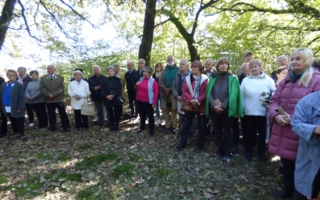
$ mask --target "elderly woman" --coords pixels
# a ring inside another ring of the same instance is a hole
[[[105,80],[104,78],[101,85],[101,93],[104,104],[107,108],[107,111],[109,115],[110,125],[109,130],[112,131],[119,131],[119,122],[121,115],[122,104],[124,103],[121,92],[122,90],[122,86],[120,78],[116,77],[115,74],[115,70],[113,66],[107,68],[107,72],[108,76]]]
[[[152,74],[152,78],[154,78],[157,82],[158,84],[161,72],[163,69],[163,65],[161,63],[157,63],[155,66],[155,71],[153,75]],[[161,123],[161,118],[163,118],[163,116],[160,117],[160,108],[161,102],[160,93],[159,93],[156,106],[156,117],[157,119],[155,124],[158,125]]]
[[[31,76],[33,81],[29,82],[26,88],[25,92],[25,96],[28,104],[30,104],[37,117],[38,121],[38,127],[40,128],[44,128],[48,126],[48,118],[46,108],[44,101],[44,97],[41,93],[40,88],[40,83],[39,74],[37,70],[34,70],[30,72],[30,76]]]
[[[17,77],[17,72],[14,70],[8,70],[6,74],[8,79],[8,82],[6,82],[1,85],[0,92],[0,101],[1,101],[0,105],[2,105],[2,109],[4,112],[5,117],[7,117],[8,116],[11,122],[11,126],[14,134],[15,134],[17,138],[24,136],[24,123],[25,117],[24,119],[25,101],[24,89],[23,85],[16,81]]]
[[[320,160],[319,162],[320,154],[320,111],[319,109],[320,105],[319,101],[320,97],[320,92],[316,92],[308,95],[300,100],[296,106],[291,122],[293,132],[299,137],[299,144],[295,168],[294,179],[295,187],[295,191],[293,196],[293,200],[306,200],[308,196],[308,198],[318,199],[317,198],[320,193]],[[311,104],[310,102],[315,102]]]
[[[260,100],[263,93],[269,93],[275,91],[275,84],[273,80],[262,71],[262,63],[258,60],[253,60],[249,62],[250,75],[242,81],[241,87],[242,99],[243,103],[245,130],[244,134],[245,154],[245,159],[251,162],[252,158],[252,154],[253,144],[257,143],[258,156],[261,161],[266,161],[267,159],[265,155],[266,126],[266,119],[267,109]],[[259,133],[258,138],[256,143],[257,133]]]
[[[205,111],[206,89],[209,79],[207,75],[201,74],[203,67],[201,61],[194,61],[191,66],[192,73],[190,74],[184,79],[182,87],[182,94],[184,102],[192,107],[192,111],[185,111],[185,120],[182,128],[180,141],[177,147],[178,152],[179,151],[186,146],[190,128],[196,115],[197,115],[198,119],[198,126],[199,130],[198,139],[197,149],[201,151],[204,149],[205,141],[205,133],[206,129]]]
[[[290,65],[292,70],[280,84],[274,94],[270,102],[269,111],[270,122],[272,123],[271,134],[268,149],[270,153],[280,156],[284,171],[283,172],[284,189],[275,195],[278,198],[291,198],[294,190],[294,177],[295,163],[297,155],[299,137],[292,132],[292,128],[290,124],[291,116],[294,112],[295,106],[301,98],[320,89],[320,74],[312,69],[313,53],[310,49],[304,48],[298,48],[291,55],[291,61]],[[283,110],[285,113],[278,112]]]
[[[226,58],[222,58],[217,61],[216,68],[218,73],[215,78],[211,77],[206,91],[206,112],[207,118],[211,112],[211,117],[214,124],[216,136],[217,153],[216,154],[218,159],[222,160],[224,162],[229,162],[231,158],[233,145],[233,138],[232,131],[233,121],[235,116],[239,117],[243,117],[242,98],[240,93],[240,89],[239,82],[236,76],[228,73],[230,66],[229,62]]]
[[[88,129],[88,116],[84,115],[81,114],[81,106],[84,105],[88,104],[88,98],[90,94],[89,86],[88,82],[83,79],[83,75],[81,71],[80,70],[76,70],[73,74],[75,79],[69,83],[68,89],[68,93],[71,98],[71,106],[74,111],[74,115],[76,126],[76,128],[79,132],[80,128]]]
[[[283,81],[286,77],[289,71],[287,67],[281,67],[277,69],[276,72],[277,79],[276,83],[276,87],[278,87],[280,85],[281,81]]]
[[[159,86],[157,82],[154,78],[151,77],[152,73],[152,69],[149,67],[144,67],[143,72],[143,77],[138,81],[136,85],[137,89],[137,97],[136,95],[137,103],[138,107],[144,109],[139,109],[140,121],[140,128],[137,132],[137,133],[141,133],[145,128],[145,124],[146,118],[148,115],[149,123],[149,133],[152,137],[154,134],[154,117],[153,115],[154,111],[154,107],[156,107],[158,99],[159,93]]]

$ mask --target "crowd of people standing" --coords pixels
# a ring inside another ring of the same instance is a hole
[[[277,58],[279,67],[270,77],[263,70],[263,63],[253,58],[253,52],[244,52],[244,62],[237,70],[235,75],[230,70],[230,63],[227,58],[222,58],[215,62],[211,59],[207,59],[204,65],[199,61],[195,61],[190,64],[188,60],[182,59],[177,63],[172,55],[167,57],[165,67],[160,63],[156,63],[154,73],[152,68],[147,66],[144,59],[139,59],[137,70],[132,61],[127,62],[127,72],[123,73],[117,64],[106,69],[107,75],[103,75],[101,66],[96,65],[92,66],[93,74],[87,81],[81,69],[76,69],[73,73],[74,78],[69,82],[67,91],[71,99],[71,106],[74,112],[75,128],[80,131],[89,129],[88,116],[81,111],[83,105],[88,105],[90,97],[95,107],[95,123],[101,125],[107,120],[110,132],[120,132],[120,122],[123,115],[123,106],[125,102],[123,96],[126,88],[131,119],[136,119],[140,122],[137,134],[144,132],[146,128],[146,120],[149,124],[149,133],[152,137],[155,133],[155,127],[164,119],[165,133],[176,133],[179,140],[177,147],[178,152],[187,147],[188,141],[198,129],[197,150],[204,150],[207,136],[214,130],[216,142],[216,158],[227,163],[232,159],[233,152],[239,146],[239,136],[242,131],[244,142],[244,158],[250,163],[253,158],[253,150],[256,145],[258,159],[263,162],[267,162],[266,150],[281,158],[284,188],[274,196],[280,198],[292,197],[297,200],[316,197],[320,190],[320,106],[319,102],[320,92],[320,73],[316,67],[318,63],[313,63],[313,52],[306,48],[299,48],[290,55],[290,64],[287,57],[282,55]],[[0,79],[1,130],[0,137],[5,137],[8,131],[7,124],[7,118],[11,123],[12,131],[18,139],[24,135],[25,111],[28,116],[28,126],[35,127],[34,112],[36,116],[38,128],[45,128],[54,133],[57,129],[56,108],[61,120],[61,126],[65,132],[70,132],[70,124],[65,105],[65,84],[64,77],[56,73],[55,65],[47,65],[47,74],[40,77],[37,70],[30,71],[29,76],[25,67],[20,67],[16,70],[7,70],[7,81]],[[156,121],[153,115],[156,109]]]

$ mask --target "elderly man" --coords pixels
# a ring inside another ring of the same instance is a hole
[[[48,130],[55,131],[56,129],[56,115],[55,111],[57,107],[60,116],[62,127],[65,132],[70,132],[70,125],[68,117],[66,113],[66,111],[64,101],[64,77],[55,73],[56,71],[56,67],[52,64],[47,66],[47,70],[48,74],[41,77],[40,82],[40,90],[42,94],[45,98],[45,102],[47,107],[48,114],[50,127]]]
[[[162,105],[161,105],[163,113],[165,120],[165,127],[166,127],[168,131],[173,132],[177,126],[177,101],[173,94],[172,93],[172,88],[173,82],[178,72],[178,68],[175,63],[174,61],[174,57],[170,55],[169,55],[166,60],[167,60],[167,64],[164,70],[163,69],[159,78],[160,92],[160,96],[162,101]]]
[[[204,69],[203,74],[207,75],[209,78],[212,77],[216,76],[217,71],[213,68],[214,64],[214,61],[210,58],[206,60],[205,63],[205,71]]]
[[[182,90],[182,85],[185,79],[191,72],[189,69],[189,62],[185,59],[181,59],[179,65],[179,70],[173,82],[172,87],[172,93],[175,98],[176,98],[177,102],[177,106],[178,110],[177,111],[179,115],[179,119],[180,133],[182,129],[183,120],[184,121],[185,119],[185,113],[179,110],[179,109],[181,106],[181,102],[183,101]],[[192,136],[194,127],[193,125],[190,129],[189,137],[190,136]],[[177,136],[179,137],[181,134],[181,133]]]
[[[248,76],[249,74],[249,64],[247,63],[243,63],[242,67],[241,65],[242,72],[240,76],[238,76],[239,82],[241,86],[241,84],[244,78]]]
[[[136,101],[136,88],[135,86],[137,82],[140,78],[140,73],[134,69],[134,64],[132,61],[128,61],[127,63],[127,67],[128,71],[125,73],[125,77],[127,89],[128,97],[129,101],[129,105],[131,112],[131,118],[135,118],[138,114],[137,106]]]
[[[91,98],[94,103],[95,107],[96,113],[97,118],[93,120],[95,121],[93,122],[98,122],[99,125],[103,125],[104,121],[105,119],[106,121],[106,117],[104,117],[104,108],[102,99],[101,94],[101,87],[102,83],[106,77],[107,76],[102,75],[101,72],[101,67],[97,65],[95,65],[92,67],[94,75],[90,77],[88,81],[91,94]]]
[[[140,78],[143,77],[143,70],[146,65],[145,64],[145,60],[143,59],[139,59],[138,62],[138,68],[137,73],[138,73]]]
[[[32,79],[26,72],[26,68],[24,67],[20,67],[16,70],[18,71],[17,83],[18,82],[24,86],[24,90],[26,90],[28,83],[32,81]],[[34,126],[34,113],[31,104],[30,105],[28,101],[26,101],[26,105],[25,106],[27,113],[29,122],[29,126],[32,127]]]
[[[276,60],[278,64],[279,67],[284,67],[282,66],[288,67],[289,65],[288,57],[284,55],[280,55],[282,56],[278,56]]]
[[[244,63],[249,63],[252,59],[253,61],[253,53],[250,51],[246,51],[244,54]],[[239,77],[242,73],[242,65],[238,67],[236,73],[237,71],[237,76]]]

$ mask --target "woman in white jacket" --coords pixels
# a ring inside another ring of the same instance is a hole
[[[71,81],[69,84],[68,89],[68,93],[71,98],[71,106],[74,111],[74,116],[76,124],[76,129],[80,131],[80,128],[88,129],[88,117],[84,115],[81,115],[81,106],[84,105],[88,104],[88,97],[90,94],[89,86],[87,82],[86,81],[82,79],[83,75],[81,71],[77,70],[74,73],[75,80]]]
[[[273,80],[267,75],[262,71],[262,63],[258,60],[253,60],[249,62],[249,67],[250,73],[248,77],[244,78],[240,87],[242,96],[243,103],[244,117],[244,121],[246,129],[243,134],[244,138],[245,150],[245,156],[246,160],[251,161],[252,159],[252,149],[254,144],[257,143],[258,156],[261,161],[266,161],[267,159],[265,155],[266,123],[267,107],[263,105],[262,98],[262,93],[266,94],[271,93],[275,90],[275,84]],[[257,133],[259,133],[258,139],[257,137]]]

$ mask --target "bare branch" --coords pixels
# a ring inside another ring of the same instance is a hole
[[[165,24],[166,22],[170,21],[170,18],[167,19],[155,25],[154,28],[156,28],[161,25]]]
[[[54,14],[50,11],[42,0],[39,0],[40,3],[50,15],[53,19],[54,21],[62,32],[68,37],[68,33],[67,35],[66,33],[61,25]]]
[[[21,26],[18,28],[8,27],[9,29],[14,30],[22,30],[22,26]]]
[[[107,12],[111,13],[112,16],[118,21],[117,17],[116,16],[112,11],[109,6],[110,4],[109,0],[104,0],[103,2],[105,3],[107,10]]]
[[[65,5],[70,9],[78,16],[83,20],[88,22],[94,29],[95,27],[95,25],[91,23],[88,19],[78,12],[70,5],[65,2],[64,0],[60,0],[60,2],[61,2]]]
[[[310,46],[311,44],[319,39],[320,39],[320,36],[317,37],[313,39],[309,42],[308,42],[307,46]]]
[[[27,19],[25,15],[25,9],[22,3],[21,4],[21,0],[18,0],[18,2],[21,8],[21,12],[24,22],[25,26],[26,24],[26,29],[29,35],[29,36],[33,38],[39,42],[42,42],[42,40],[33,35],[32,34],[30,30],[29,25]]]

